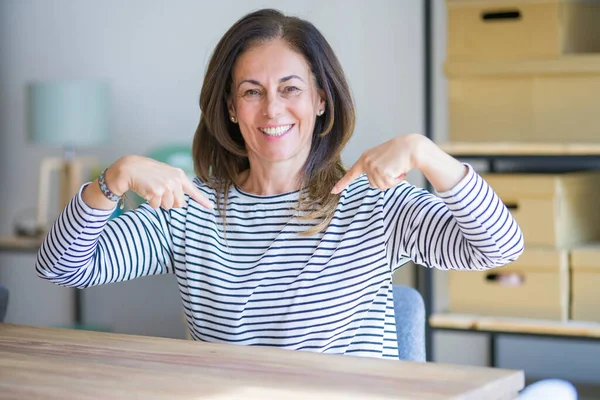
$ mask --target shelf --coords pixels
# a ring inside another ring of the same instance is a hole
[[[0,251],[6,251],[29,252],[34,252],[38,250],[43,240],[43,237],[30,238],[26,237],[10,236],[0,236]]]
[[[494,317],[488,317],[473,315],[443,313],[430,315],[429,323],[432,328],[455,330],[463,330],[489,332],[508,333],[573,337],[600,338],[600,323],[590,322],[568,321],[565,322],[522,318]]]
[[[519,143],[515,142],[497,143],[456,142],[440,144],[440,147],[449,154],[455,156],[600,156],[600,143],[572,143],[568,144],[564,143]]]

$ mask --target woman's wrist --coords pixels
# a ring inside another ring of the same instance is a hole
[[[431,148],[436,146],[434,144],[430,139],[425,136],[421,134],[411,134],[412,152],[412,158],[411,162],[414,168],[418,169],[422,171],[427,168],[427,163],[430,162],[431,157],[430,157],[433,150],[435,150]]]
[[[119,202],[113,195],[120,199],[129,189],[129,176],[127,172],[130,164],[130,156],[125,156],[114,163],[104,170],[100,177],[86,187],[82,193],[82,199],[87,205],[93,208],[106,210],[113,209]]]
[[[449,190],[461,181],[468,172],[468,168],[462,163],[445,152],[431,140],[423,136],[421,140],[417,142],[414,152],[415,156],[415,167],[420,170],[436,191],[441,192]]]
[[[129,189],[129,180],[127,172],[128,170],[127,166],[129,163],[130,156],[125,156],[118,160],[107,168],[104,172],[104,182],[108,190],[118,197],[122,197]]]

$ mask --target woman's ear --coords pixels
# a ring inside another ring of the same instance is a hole
[[[229,113],[229,117],[236,117],[235,110],[232,99],[230,97],[226,99],[227,107]]]
[[[319,103],[319,110],[324,110],[325,112],[326,102],[326,94],[324,90],[322,89],[318,89],[318,93],[320,98]]]

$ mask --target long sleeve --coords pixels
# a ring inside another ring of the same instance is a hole
[[[522,232],[513,217],[494,191],[468,164],[468,173],[455,187],[436,196],[426,191],[405,183],[385,191],[383,208],[387,250],[392,269],[398,268],[407,257],[418,264],[441,269],[480,270],[501,266],[517,259],[524,249]]]
[[[161,209],[155,210],[144,204],[136,210],[128,212],[114,219],[109,220],[113,210],[99,210],[91,208],[84,203],[81,197],[82,188],[61,214],[47,235],[38,253],[36,264],[37,275],[59,285],[81,288],[132,279],[143,276],[170,273],[173,268],[172,236],[169,232],[170,213]]]

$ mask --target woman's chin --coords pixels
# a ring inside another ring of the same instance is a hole
[[[298,155],[291,152],[269,152],[271,153],[262,154],[260,158],[261,159],[267,162],[274,163],[281,163],[293,160]]]

